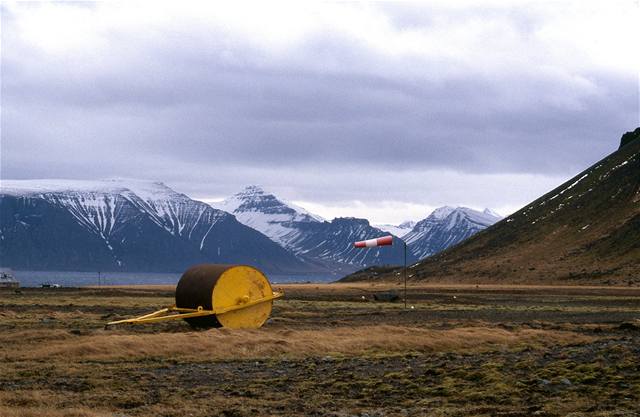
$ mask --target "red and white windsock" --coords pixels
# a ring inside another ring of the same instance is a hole
[[[354,242],[354,246],[357,248],[365,248],[381,246],[387,246],[393,244],[393,237],[391,235],[367,240]]]

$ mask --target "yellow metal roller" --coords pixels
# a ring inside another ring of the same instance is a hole
[[[133,323],[145,323],[176,319],[183,319],[195,327],[260,328],[268,318],[271,312],[273,300],[284,295],[281,293],[272,291],[271,285],[265,275],[256,268],[243,265],[230,265],[205,264],[192,267],[183,274],[176,288],[175,305],[140,317],[112,322],[108,324]]]

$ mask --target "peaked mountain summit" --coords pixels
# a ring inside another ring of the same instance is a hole
[[[469,208],[444,206],[435,210],[426,218],[417,223],[411,231],[404,236],[410,250],[419,258],[427,257],[453,246],[499,221],[501,217],[496,213],[488,209],[481,212]]]
[[[324,219],[290,203],[286,203],[280,200],[273,195],[266,192],[259,186],[246,186],[242,191],[219,203],[211,203],[211,206],[232,214],[242,223],[261,232],[283,247],[291,248],[290,242],[298,237],[300,223],[321,223]]]
[[[0,192],[0,255],[3,265],[17,269],[51,270],[182,271],[189,265],[204,262],[233,263],[251,263],[272,272],[303,271],[309,269],[307,265],[260,233],[240,223],[230,214],[176,192],[162,183],[134,180],[82,181],[55,180],[3,180]]]

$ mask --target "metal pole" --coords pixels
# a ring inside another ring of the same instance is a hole
[[[406,310],[407,306],[407,245],[405,241],[403,239],[404,249],[404,307]]]

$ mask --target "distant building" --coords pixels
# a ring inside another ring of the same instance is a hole
[[[19,288],[19,283],[11,273],[6,271],[0,271],[0,288]]]

